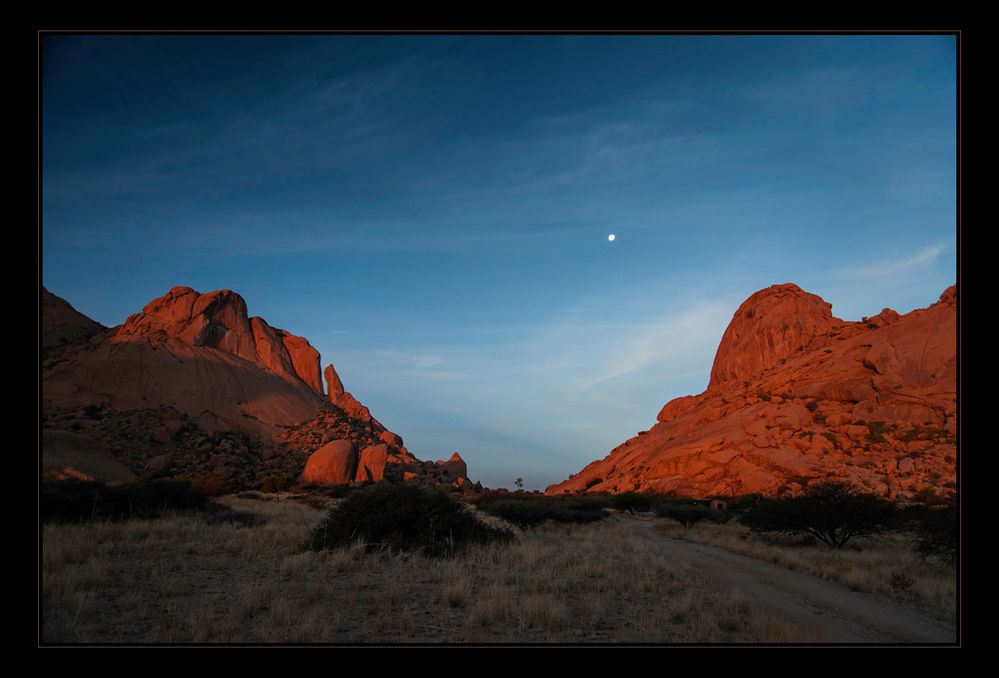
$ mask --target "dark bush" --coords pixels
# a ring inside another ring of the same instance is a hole
[[[906,508],[902,515],[905,525],[915,533],[914,551],[924,559],[935,559],[948,563],[953,563],[957,560],[959,523],[956,503],[952,502],[944,506],[912,505]]]
[[[211,474],[194,478],[190,484],[206,497],[217,497],[227,494],[230,490],[229,484],[222,476]]]
[[[646,495],[635,492],[625,492],[617,495],[612,495],[610,499],[611,506],[615,509],[633,514],[650,511],[652,508],[652,498]]]
[[[512,495],[505,497],[492,497],[484,498],[478,502],[478,508],[484,512],[507,521],[523,529],[533,528],[548,520],[565,523],[588,523],[603,520],[608,516],[603,509],[609,506],[611,499],[600,496],[554,496],[532,495]]]
[[[762,501],[763,495],[756,493],[749,493],[751,494],[740,495],[727,500],[728,513],[734,516],[738,516],[743,514],[755,507]]]
[[[738,520],[755,532],[772,532],[792,535],[803,534],[812,535],[831,548],[840,548],[854,537],[865,536],[893,529],[899,525],[899,513],[894,503],[872,494],[863,493],[843,483],[833,482],[822,482],[809,485],[799,496],[761,499],[757,505],[743,514]]]
[[[396,485],[381,483],[354,492],[338,506],[332,509],[327,517],[312,533],[307,547],[315,551],[347,546],[359,540],[364,541],[370,549],[383,547],[396,551],[413,551],[435,556],[448,556],[472,544],[509,541],[514,538],[512,532],[484,524],[462,505],[447,495],[437,490],[411,485]]]
[[[42,517],[44,521],[61,522],[78,522],[90,520],[123,520],[131,518],[150,518],[157,517],[168,511],[209,511],[209,500],[188,482],[162,479],[140,481],[133,483],[110,485],[97,481],[70,480],[45,480],[42,486]]]
[[[657,505],[655,511],[658,516],[673,519],[679,521],[686,529],[703,520],[716,518],[715,513],[707,506],[685,503],[663,503]]]
[[[283,491],[289,488],[295,480],[296,476],[295,473],[285,472],[283,473],[276,473],[268,475],[261,479],[260,486],[261,491],[267,493],[274,493]]]

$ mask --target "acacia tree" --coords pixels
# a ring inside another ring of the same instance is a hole
[[[654,510],[659,516],[669,518],[681,523],[685,528],[689,528],[703,520],[713,518],[713,512],[709,507],[699,505],[672,503],[666,503],[658,505]]]
[[[878,496],[861,492],[846,484],[838,482],[822,482],[809,485],[799,496],[761,499],[759,503],[740,518],[740,522],[755,532],[771,532],[789,534],[810,534],[834,549],[842,548],[851,538],[879,533],[896,527],[898,520],[898,512],[894,503]]]

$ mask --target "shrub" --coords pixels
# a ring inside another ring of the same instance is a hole
[[[522,529],[529,529],[537,526],[548,520],[565,523],[588,523],[602,520],[608,516],[603,509],[609,505],[611,500],[607,497],[595,496],[555,496],[523,495],[521,496],[493,497],[484,498],[478,502],[478,508],[484,512],[511,523]]]
[[[626,511],[633,514],[650,511],[652,507],[652,498],[646,495],[634,492],[627,492],[611,496],[610,501],[612,507],[620,511]]]
[[[221,476],[215,474],[211,474],[194,478],[190,484],[206,497],[216,497],[224,495],[229,492],[229,483]]]
[[[131,518],[150,518],[157,517],[168,511],[209,510],[209,500],[188,482],[162,479],[141,481],[116,485],[107,485],[101,481],[69,480],[44,480],[42,488],[42,517],[44,521],[61,522],[78,522],[90,520],[123,520]]]
[[[740,522],[756,532],[773,532],[793,535],[800,534],[812,535],[831,548],[840,548],[854,537],[865,536],[892,529],[898,525],[898,512],[894,503],[877,496],[860,492],[845,484],[836,482],[819,482],[809,486],[798,496],[761,499],[759,503],[740,517]]]
[[[274,493],[283,491],[289,488],[293,483],[296,477],[295,474],[288,472],[276,473],[268,475],[261,479],[260,486],[261,491],[267,493]]]
[[[952,502],[945,506],[936,506],[914,505],[907,507],[904,513],[906,525],[915,533],[916,538],[914,551],[924,559],[935,558],[948,563],[957,562],[959,524],[956,504]]]
[[[484,524],[462,505],[447,495],[437,490],[411,485],[394,485],[387,483],[380,483],[353,493],[338,506],[332,509],[326,519],[312,532],[307,547],[316,551],[347,546],[359,540],[364,541],[369,549],[384,547],[394,551],[420,552],[434,556],[449,556],[471,544],[511,541],[514,535],[509,531]]]
[[[709,507],[701,505],[685,503],[665,503],[657,506],[656,511],[657,515],[675,520],[681,523],[685,528],[689,528],[705,519],[714,519],[713,512]]]

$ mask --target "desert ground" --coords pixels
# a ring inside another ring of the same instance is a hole
[[[517,542],[475,547],[454,558],[434,558],[353,547],[317,553],[302,546],[326,511],[287,495],[245,495],[221,500],[236,511],[258,515],[258,524],[212,524],[195,515],[175,515],[153,520],[44,525],[42,533],[42,643],[619,643],[950,643],[956,640],[954,571],[920,561],[886,536],[834,554],[823,548],[762,541],[735,526],[700,524],[686,530],[669,519],[619,514],[593,525],[546,525],[519,533]]]

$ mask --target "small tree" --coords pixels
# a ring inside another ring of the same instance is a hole
[[[812,535],[834,550],[840,548],[854,537],[871,535],[891,529],[898,524],[898,512],[894,503],[875,495],[860,492],[848,485],[837,482],[822,482],[809,485],[799,496],[761,499],[758,504],[740,517],[739,521],[755,532],[767,532]]]
[[[519,491],[523,490],[524,480],[520,477],[519,477],[515,479],[515,484]]]
[[[611,506],[615,509],[633,514],[650,511],[652,507],[652,500],[649,496],[635,492],[625,492],[611,496]]]
[[[933,507],[916,505],[910,507],[905,513],[905,519],[908,526],[915,534],[914,551],[924,559],[934,558],[946,563],[956,563],[959,544],[958,543],[959,523],[956,503],[952,502],[946,505]]]
[[[685,528],[689,528],[701,521],[712,517],[712,510],[706,506],[693,504],[671,503],[665,503],[657,506],[655,510],[657,515],[675,520],[681,523]]]

